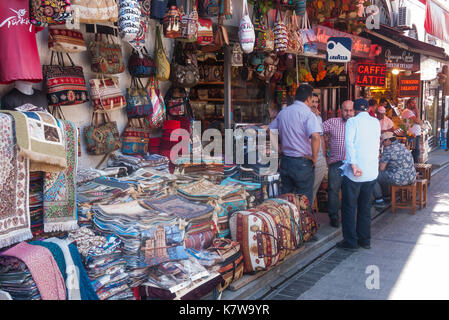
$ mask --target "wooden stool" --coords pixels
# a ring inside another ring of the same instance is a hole
[[[415,166],[416,171],[419,172],[420,176],[420,179],[426,179],[427,181],[427,185],[430,186],[431,173],[432,169],[432,165],[430,164],[417,163]]]
[[[416,181],[417,189],[416,187],[417,197],[417,204],[419,205],[419,209],[422,209],[422,207],[426,207],[427,197],[427,190],[428,184],[427,179],[417,179]],[[418,198],[419,196],[419,200]]]
[[[413,214],[415,214],[416,208],[416,182],[409,185],[401,186],[395,185],[391,185],[391,193],[392,209],[392,213],[396,213],[395,212],[397,208],[406,209],[411,209]],[[400,192],[400,201],[397,203],[396,194],[398,192]]]

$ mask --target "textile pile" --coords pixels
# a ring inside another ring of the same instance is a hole
[[[34,238],[41,236],[44,232],[43,203],[43,194],[44,174],[41,172],[31,172],[30,175],[29,189],[30,191],[29,205],[31,224],[31,230]]]
[[[111,157],[108,161],[108,167],[123,167],[127,168],[129,175],[136,171],[142,168],[151,168],[157,170],[168,172],[168,166],[169,160],[167,157],[155,154],[140,156],[125,155],[119,151],[117,151],[111,155]]]
[[[202,157],[200,161],[196,162],[189,159],[191,158],[183,158],[181,157],[175,160],[175,173],[185,175],[192,176],[196,176],[207,179],[210,181],[220,183],[224,178],[224,169],[223,160],[220,158],[214,158]]]
[[[4,256],[0,256],[0,288],[10,294],[13,300],[41,300],[41,296],[34,280],[27,266],[20,260],[14,257]]]

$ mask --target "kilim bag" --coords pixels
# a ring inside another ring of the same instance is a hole
[[[189,7],[192,3],[193,0],[187,0],[186,12],[181,14],[181,36],[178,40],[189,42],[193,42],[197,41],[198,27],[198,14],[196,4],[193,4],[193,8],[189,14]],[[183,11],[182,6],[180,11]]]
[[[87,49],[83,35],[80,31],[66,29],[56,28],[48,28],[48,46],[49,50],[66,53],[75,53],[80,52],[88,50]]]
[[[176,87],[172,86],[167,92],[165,98],[165,105],[168,113],[172,116],[184,116],[186,111],[186,105],[188,102],[188,96],[185,89],[181,87]]]
[[[120,109],[126,107],[126,100],[121,91],[118,78],[113,76],[106,77],[102,76],[95,79],[91,79],[89,82],[90,86],[90,93],[94,106],[94,112],[106,112]]]
[[[215,252],[224,260],[218,263],[218,268],[217,272],[221,274],[224,281],[218,286],[218,291],[221,292],[227,288],[231,283],[241,278],[243,275],[244,268],[242,251],[241,252],[239,243],[231,240],[221,238],[223,239],[214,239],[213,243],[207,250]]]
[[[107,113],[103,113],[104,123],[99,125],[98,122],[98,113],[93,113],[92,124],[84,129],[84,134],[86,142],[87,148],[87,153],[93,155],[102,155],[107,154],[121,148],[121,144],[120,137],[118,130],[117,125],[115,121],[111,121]]]
[[[168,38],[172,38],[174,39],[182,36],[181,19],[180,13],[176,5],[172,5],[167,11],[163,18],[163,32],[165,37]]]
[[[219,16],[217,25],[215,30],[215,34],[214,43],[210,45],[204,46],[201,49],[202,52],[214,52],[218,51],[225,45],[229,45],[229,37],[226,28],[223,24],[223,20],[224,18],[223,16]]]
[[[310,203],[305,195],[299,195],[289,193],[291,194],[283,194],[278,198],[284,199],[294,204],[297,208],[300,214],[300,223],[301,235],[304,242],[310,240],[317,232],[320,226],[318,220],[316,216],[311,209]]]
[[[129,119],[126,127],[122,135],[122,146],[121,151],[125,154],[129,154],[133,155],[138,154],[144,155],[148,153],[148,147],[151,130],[150,128],[145,126],[144,122],[140,119]]]
[[[58,24],[65,24],[65,20],[71,18],[70,0],[57,0],[53,1],[43,0],[29,0],[29,13],[30,23],[37,26],[46,27],[47,25]]]
[[[229,221],[232,239],[240,243],[241,248],[243,255],[245,273],[267,269],[275,265],[281,261],[294,250],[298,248],[302,245],[300,228],[300,217],[296,206],[286,200],[278,199],[270,199],[265,201],[260,205],[249,210],[235,212],[231,217]]]
[[[152,20],[153,19],[159,20],[163,19],[167,9],[167,5],[168,1],[166,0],[151,0],[151,8],[150,12]]]
[[[211,19],[202,18],[198,18],[198,32],[197,43],[202,46],[213,44],[214,38],[213,27],[213,23]]]
[[[140,29],[141,12],[140,5],[138,0],[119,0],[119,11],[118,24],[119,34],[123,41],[129,41],[135,39],[139,33]]]
[[[250,18],[248,9],[247,0],[243,0],[243,10],[242,17],[240,21],[238,36],[239,36],[239,41],[241,45],[243,52],[249,54],[254,50],[255,34],[253,25]]]
[[[145,117],[145,124],[151,128],[158,129],[162,127],[165,117],[166,110],[164,100],[160,92],[159,87],[158,81],[151,77],[148,81],[147,86],[153,109],[150,116]]]
[[[131,87],[127,89],[126,94],[126,109],[128,118],[138,118],[148,116],[152,114],[152,107],[150,98],[148,94],[147,88],[144,87],[141,82],[139,78],[132,78],[131,83]]]
[[[47,88],[47,94],[49,106],[75,105],[84,103],[89,100],[83,70],[81,66],[75,66],[72,60],[68,54],[67,55],[72,65],[70,66],[64,66],[63,53],[56,53],[59,61],[58,65],[53,65],[54,52],[52,52],[50,65],[43,65],[43,73]]]
[[[118,74],[124,72],[125,68],[122,52],[122,48],[121,44],[115,43],[111,36],[106,35],[104,40],[102,34],[95,33],[95,40],[89,43],[89,50],[91,57],[91,68],[92,72],[96,73],[107,74]]]
[[[116,22],[118,19],[118,6],[115,0],[71,0],[72,7],[72,11],[76,9],[79,13],[78,17],[81,23],[87,23],[92,24],[99,23]]]
[[[304,48],[302,40],[302,35],[297,22],[297,17],[294,10],[293,10],[293,14],[289,17],[290,22],[288,25],[288,36],[287,53],[300,54],[304,52]]]
[[[256,1],[253,8],[253,18],[254,22],[255,38],[254,50],[260,51],[261,50],[265,50],[267,36],[265,24],[264,24],[262,12],[258,1]]]
[[[283,20],[282,13],[280,9],[280,5],[278,1],[276,11],[276,21],[273,27],[274,36],[275,36],[274,42],[275,46],[275,52],[279,55],[285,54],[287,50],[288,40],[288,31],[286,26]],[[278,12],[279,14],[279,19],[278,16]]]
[[[128,61],[128,70],[131,76],[141,78],[148,78],[153,76],[157,74],[157,67],[155,62],[148,53],[148,52],[145,46],[142,51],[136,52],[138,51],[133,50],[131,55]]]
[[[167,58],[162,41],[162,39],[160,33],[158,25],[156,28],[155,52],[155,64],[157,68],[157,72],[156,77],[157,79],[162,81],[166,81],[169,79],[170,75],[170,64]]]

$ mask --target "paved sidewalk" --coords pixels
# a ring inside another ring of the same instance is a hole
[[[390,210],[381,215],[373,224],[371,250],[360,249],[354,253],[335,248],[331,250],[303,271],[287,281],[264,299],[298,299],[302,300],[317,299],[425,299],[449,299],[449,275],[449,184],[447,180],[449,173],[449,166],[433,177],[429,190],[427,207],[412,215],[404,210],[399,210],[396,214],[392,214]],[[376,285],[374,269],[369,269],[367,274],[367,268],[373,268],[379,271],[378,282],[379,288],[368,289],[366,284]],[[445,162],[445,158],[440,157],[440,163]]]

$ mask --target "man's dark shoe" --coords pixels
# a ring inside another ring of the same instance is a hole
[[[383,209],[387,207],[387,205],[383,199],[382,200],[378,201],[380,200],[375,200],[373,204],[376,209]]]
[[[371,249],[371,248],[370,244],[363,244],[359,242],[359,244],[358,242],[359,246],[363,248],[369,250],[367,249]]]
[[[359,248],[357,247],[352,246],[345,241],[346,240],[343,240],[341,241],[336,244],[337,248],[339,248],[352,251],[355,251]]]
[[[338,218],[331,218],[330,221],[330,225],[335,228],[338,228],[340,226]]]

